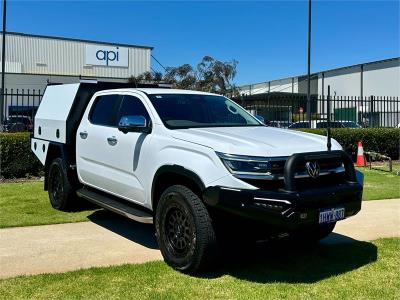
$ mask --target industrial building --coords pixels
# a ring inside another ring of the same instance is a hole
[[[307,75],[291,77],[254,84],[246,85],[239,87],[241,104],[253,112],[264,117],[264,119],[275,122],[289,124],[296,121],[303,121],[310,113],[313,119],[326,120],[329,113],[334,121],[351,121],[365,127],[393,127],[400,123],[400,104],[399,100],[400,92],[400,57],[348,66],[319,72],[311,74],[310,87],[310,112],[307,111]],[[329,112],[327,102],[328,86],[330,86],[331,104]]]
[[[150,70],[151,51],[153,47],[86,40],[36,35],[12,32],[7,32],[6,39],[6,58],[5,63],[6,79],[5,86],[8,91],[17,89],[44,90],[48,82],[55,83],[70,83],[77,82],[82,78],[106,81],[117,81],[126,80],[132,75],[136,76]]]
[[[24,115],[33,116],[39,104],[41,97],[47,84],[68,83],[75,83],[82,80],[116,81],[120,82],[128,81],[129,77],[138,75],[151,70],[151,55],[152,47],[117,43],[37,35],[13,32],[6,33],[5,85],[4,116],[17,115]],[[1,39],[0,47],[3,45]]]
[[[370,62],[338,68],[318,72],[311,74],[310,89],[311,87],[311,94],[320,97],[326,96],[327,92],[327,86],[330,85],[332,96],[355,97],[366,97],[375,96],[396,97],[400,97],[400,57]],[[307,94],[307,75],[296,76],[254,84],[244,85],[239,88],[242,95],[251,95],[276,92],[282,93]]]

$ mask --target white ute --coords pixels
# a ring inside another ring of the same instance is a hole
[[[265,126],[243,108],[227,98],[216,94],[161,88],[112,83],[78,83],[62,85],[48,85],[34,121],[34,132],[31,142],[32,150],[45,167],[45,190],[48,190],[51,205],[56,209],[67,211],[77,206],[81,198],[140,222],[155,224],[157,240],[165,261],[175,269],[188,273],[195,273],[210,266],[220,252],[222,243],[229,239],[235,240],[245,238],[252,241],[272,236],[287,235],[309,241],[323,238],[332,231],[337,221],[356,214],[360,210],[363,186],[361,173],[356,171],[350,158],[336,141],[332,140],[332,149],[327,150],[325,137]]]

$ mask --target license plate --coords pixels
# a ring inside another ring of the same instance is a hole
[[[330,208],[332,209],[328,209],[320,210],[319,217],[319,224],[323,224],[335,222],[339,220],[341,220],[345,218],[345,209],[343,208]]]

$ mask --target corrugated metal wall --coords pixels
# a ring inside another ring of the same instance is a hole
[[[127,47],[129,52],[129,67],[85,66],[85,53],[88,42],[46,38],[41,37],[9,34],[8,33],[6,41],[6,71],[14,73],[16,71],[15,64],[20,65],[21,73],[28,74],[40,74],[86,76],[120,78],[127,78],[133,75],[138,75],[150,70],[150,60],[151,50],[146,48]],[[0,39],[0,48],[2,43]],[[10,68],[13,64],[14,68]]]

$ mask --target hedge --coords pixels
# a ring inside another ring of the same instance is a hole
[[[362,141],[363,145],[364,151],[371,151],[380,153],[389,156],[393,159],[399,159],[400,135],[400,128],[372,128],[352,129],[338,128],[338,129],[331,129],[332,137],[340,143],[346,152],[354,157],[357,152],[357,147],[358,141]],[[326,129],[300,129],[298,130],[321,135],[326,135],[327,133]]]
[[[43,172],[43,168],[41,164],[30,149],[30,137],[29,133],[0,133],[0,177],[7,178],[15,178],[27,176],[35,176],[39,175]],[[388,155],[393,159],[399,159],[400,129],[394,128],[364,128],[362,129],[332,129],[332,137],[338,141],[349,154],[355,156],[357,149],[357,141],[363,141],[364,151],[373,151]],[[303,131],[322,135],[326,135],[326,129],[300,129]]]
[[[35,176],[40,175],[43,169],[42,165],[30,149],[30,134],[26,132],[21,133],[0,133],[0,177],[7,178],[17,178],[29,176]]]

